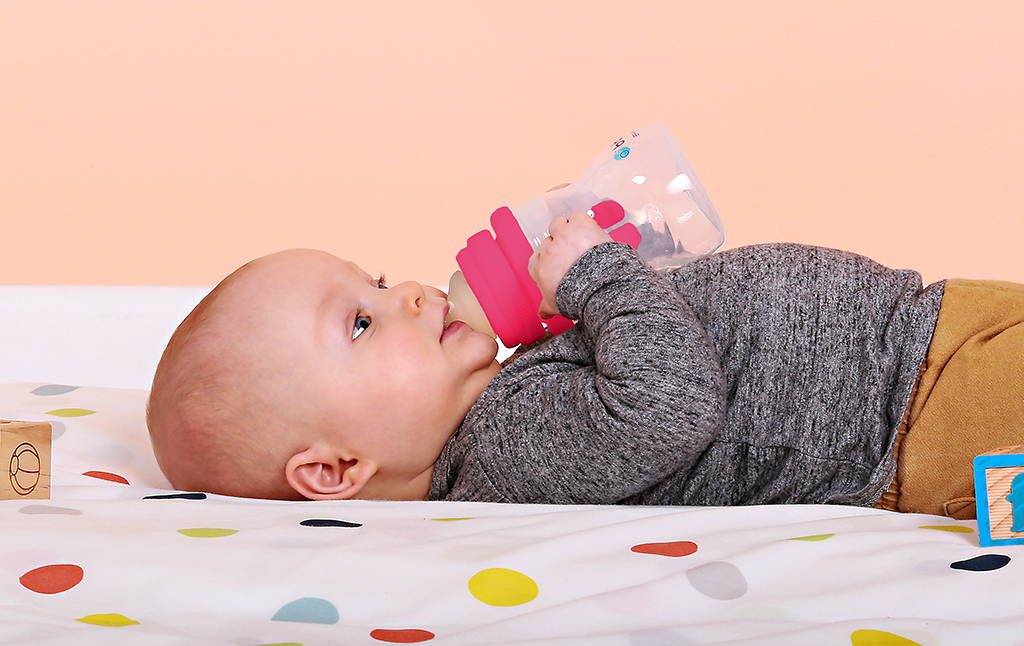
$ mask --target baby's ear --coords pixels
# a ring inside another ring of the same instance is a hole
[[[377,471],[377,465],[371,461],[363,459],[345,459],[344,456],[331,455],[318,447],[311,447],[296,454],[285,464],[285,475],[290,485],[295,491],[309,499],[317,500],[350,499],[354,498]]]

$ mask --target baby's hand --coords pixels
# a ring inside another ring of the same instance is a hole
[[[548,226],[549,236],[543,240],[529,260],[528,273],[540,289],[542,297],[538,312],[541,319],[549,319],[559,313],[555,304],[555,294],[566,272],[586,251],[599,244],[613,241],[609,234],[605,231],[589,216],[583,213],[572,213],[568,218],[556,218]]]

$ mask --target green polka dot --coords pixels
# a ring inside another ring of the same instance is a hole
[[[222,537],[231,535],[237,533],[239,530],[219,528],[189,528],[177,530],[181,534],[191,537]]]
[[[45,414],[63,417],[76,417],[95,414],[95,411],[86,409],[76,408],[63,408],[46,412]]]
[[[919,528],[959,533],[971,533],[975,530],[971,528],[963,526],[951,525],[938,525],[936,526],[919,526]]]

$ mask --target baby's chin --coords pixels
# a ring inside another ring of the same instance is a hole
[[[462,344],[469,343],[481,347],[490,347],[486,352],[493,358],[497,356],[499,349],[499,344],[496,338],[487,333],[481,332],[468,325],[463,322],[466,327],[454,333],[459,337],[447,337],[442,341],[442,345],[459,343]]]
[[[499,345],[496,339],[492,338],[488,336],[493,346],[493,350],[488,353],[491,360],[497,363],[496,357],[499,351]]]
[[[486,347],[486,349],[480,351],[480,357],[481,361],[478,365],[489,368],[500,368],[500,362],[496,359],[499,352],[499,344],[495,338],[483,333],[467,330],[477,338],[467,340],[478,345],[482,348]]]

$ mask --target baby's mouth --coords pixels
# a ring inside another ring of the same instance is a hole
[[[451,323],[446,323],[447,317],[450,310],[450,305],[447,301],[442,315],[441,327],[441,331],[439,335],[439,342],[443,335],[445,330]]]

